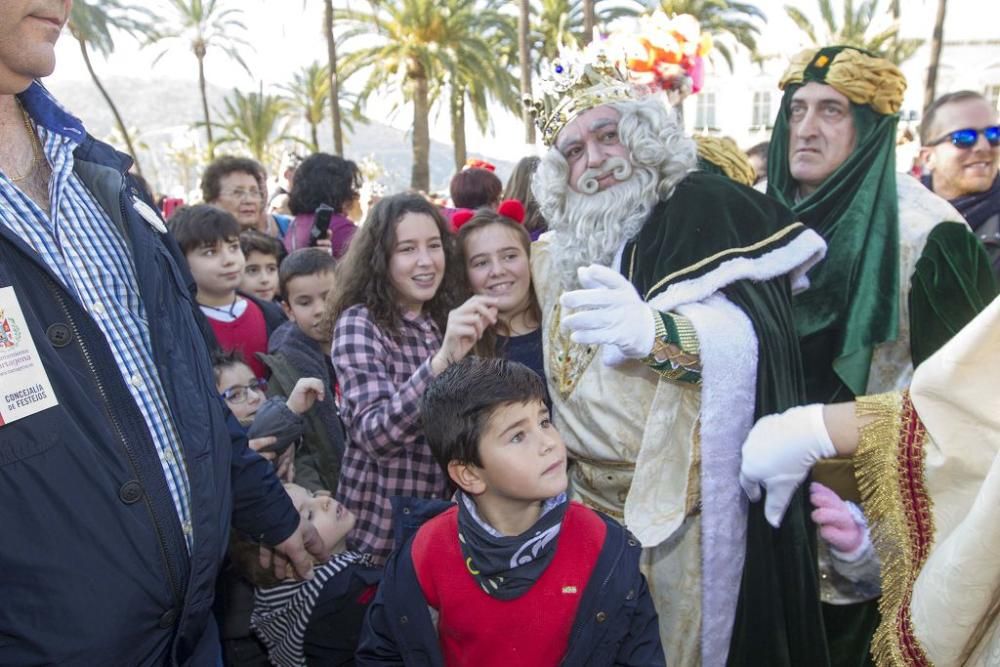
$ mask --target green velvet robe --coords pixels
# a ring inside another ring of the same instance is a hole
[[[792,316],[790,279],[784,275],[758,281],[742,277],[748,267],[769,262],[768,254],[786,247],[807,231],[784,206],[758,192],[716,175],[695,172],[679,184],[673,196],[654,211],[653,219],[625,249],[621,268],[647,300],[670,288],[714,275],[733,274],[720,290],[751,319],[758,342],[755,419],[804,403],[805,391],[795,324]],[[745,563],[728,664],[758,667],[826,666],[829,661],[819,599],[814,530],[805,494],[799,489],[780,528],[773,530],[764,518],[763,502],[750,505]]]

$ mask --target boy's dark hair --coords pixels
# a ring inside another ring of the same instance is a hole
[[[294,215],[314,213],[319,206],[324,204],[333,208],[336,213],[342,214],[351,201],[358,197],[361,184],[361,175],[355,162],[327,153],[316,153],[303,160],[296,170],[289,198],[289,210]]]
[[[934,129],[934,125],[938,111],[945,105],[971,100],[977,100],[986,101],[984,96],[978,92],[967,90],[962,90],[945,94],[934,100],[927,108],[924,112],[919,128],[919,132],[921,144],[924,145],[938,138],[931,134]]]
[[[286,254],[283,244],[275,237],[263,233],[257,230],[251,229],[240,232],[239,240],[241,248],[245,257],[249,257],[250,253],[255,252],[266,255],[272,256],[280,263]]]
[[[203,246],[213,246],[219,242],[239,238],[241,229],[235,217],[227,211],[212,205],[200,204],[178,208],[167,223],[169,230],[185,254]]]
[[[545,388],[539,375],[523,364],[499,358],[486,359],[470,355],[449,367],[430,382],[421,399],[421,414],[424,433],[435,459],[447,473],[448,463],[455,461],[482,466],[479,447],[483,431],[496,410],[507,405],[535,402],[545,404]]]
[[[485,206],[496,205],[499,201],[503,189],[503,185],[499,178],[492,172],[486,169],[478,168],[466,168],[454,175],[450,183],[450,194],[455,207],[460,208],[476,209]]]
[[[204,202],[212,202],[218,200],[221,194],[220,180],[231,173],[245,173],[251,175],[258,181],[258,185],[265,180],[264,170],[261,164],[254,160],[249,158],[230,156],[220,156],[208,165],[203,173],[200,185]]]
[[[324,272],[333,272],[338,264],[329,251],[322,248],[313,247],[296,250],[289,254],[280,264],[278,274],[279,282],[278,289],[281,300],[287,300],[287,288],[289,281],[297,277],[312,275]]]
[[[211,351],[211,361],[213,370],[214,379],[217,385],[222,372],[227,369],[239,364],[248,365],[241,351],[237,349],[227,350],[216,349]]]

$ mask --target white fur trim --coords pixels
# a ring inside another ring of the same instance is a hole
[[[679,306],[676,311],[688,318],[697,332],[701,348],[702,388],[700,423],[701,465],[701,489],[702,633],[701,640],[702,664],[706,667],[723,667],[726,663],[744,565],[748,501],[739,484],[742,445],[752,425],[755,409],[758,345],[752,322],[744,312],[719,293],[699,302]]]
[[[814,230],[806,229],[790,242],[757,258],[738,257],[724,262],[712,271],[700,277],[675,283],[649,301],[650,305],[662,311],[673,310],[677,305],[704,300],[724,287],[739,280],[748,279],[755,281],[762,281],[786,274],[790,274],[793,293],[804,291],[810,285],[806,273],[826,255],[826,243]]]

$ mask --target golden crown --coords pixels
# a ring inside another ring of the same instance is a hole
[[[544,146],[552,146],[561,130],[581,113],[603,104],[636,99],[635,89],[624,66],[614,61],[602,49],[589,49],[583,52],[577,51],[563,52],[559,58],[551,62],[540,77],[539,88],[543,95],[537,99],[525,94],[523,103],[532,115],[541,134]]]

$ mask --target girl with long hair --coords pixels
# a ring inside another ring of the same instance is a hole
[[[437,208],[418,195],[398,194],[379,201],[357,233],[337,270],[338,290],[329,297],[326,317],[332,329],[332,362],[342,390],[342,412],[350,436],[341,471],[337,498],[357,516],[357,524],[348,538],[349,549],[371,554],[376,562],[382,564],[392,549],[392,521],[390,499],[394,496],[441,498],[449,496],[449,481],[432,456],[419,423],[419,400],[429,380],[466,355],[497,318],[497,298],[474,295],[456,308],[461,266],[454,256],[454,238]]]

